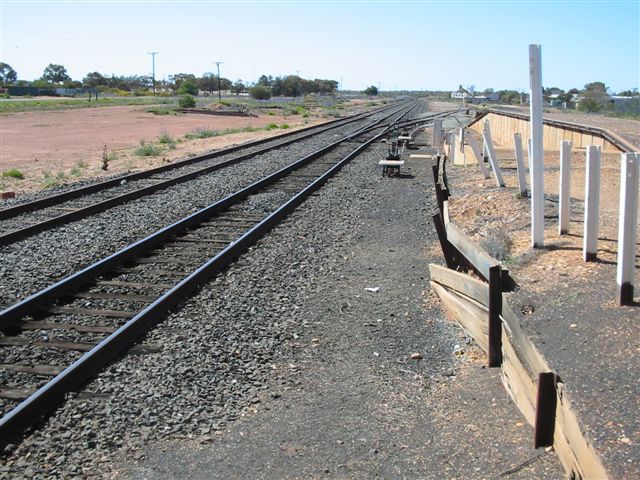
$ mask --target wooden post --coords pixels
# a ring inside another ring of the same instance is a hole
[[[533,248],[544,248],[544,164],[543,141],[543,121],[542,108],[543,100],[541,66],[541,45],[529,45],[530,87],[530,100],[531,160],[530,170],[531,184],[531,238]]]
[[[599,219],[599,201],[600,179],[600,158],[601,146],[587,146],[586,157],[585,207],[584,224],[584,235],[583,256],[585,261],[595,261],[597,258],[597,250]]]
[[[502,314],[502,277],[500,265],[495,265],[489,268],[489,300],[488,339],[488,367],[500,367],[502,363],[502,327],[500,315]]]
[[[483,141],[489,155],[489,160],[495,176],[496,182],[499,187],[504,187],[505,184],[492,141],[491,136],[490,126],[488,121],[485,121],[484,126],[483,137]]]
[[[490,174],[484,163],[484,158],[481,151],[479,146],[475,138],[469,133],[466,137],[467,141],[475,155],[477,161],[480,169],[485,179],[490,178]]]
[[[634,279],[636,248],[638,207],[638,196],[640,161],[640,153],[627,153],[622,154],[619,220],[617,274],[617,286],[616,293],[618,305],[629,305],[633,303],[634,287]]]
[[[449,157],[454,165],[456,162],[456,135],[455,128],[448,133],[448,135],[450,140],[449,147],[450,145],[449,153]]]
[[[570,209],[571,160],[571,142],[564,140],[561,142],[560,159],[560,174],[559,197],[559,234],[561,235],[569,233]]]
[[[446,265],[450,269],[456,269],[457,265],[455,260],[453,251],[454,247],[450,244],[447,238],[446,228],[443,219],[442,214],[438,213],[434,215],[433,214],[432,218],[444,256]]]
[[[520,195],[525,198],[527,194],[526,172],[525,169],[523,154],[521,133],[515,133],[514,136],[515,152],[517,169]]]
[[[557,399],[556,389],[557,375],[552,372],[540,372],[538,378],[538,384],[535,417],[534,448],[553,446],[554,440]]]
[[[443,142],[442,119],[434,119],[433,124],[433,133],[432,146],[439,148]]]

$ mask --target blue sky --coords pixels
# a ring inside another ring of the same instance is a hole
[[[380,83],[383,90],[404,89],[455,89],[460,84],[483,88],[528,90],[528,44],[542,44],[543,85],[567,89],[602,80],[615,92],[640,86],[640,1],[519,1],[308,2],[296,1],[237,2],[24,1],[0,0],[0,61],[10,64],[22,80],[38,78],[49,63],[63,64],[74,79],[80,79],[88,72],[148,75],[151,71],[151,58],[146,52],[156,51],[156,79],[180,72],[199,74],[215,70],[214,61],[222,61],[221,74],[233,80],[255,81],[262,73],[275,75],[298,74],[307,78],[329,78],[341,81],[344,89],[359,89]]]

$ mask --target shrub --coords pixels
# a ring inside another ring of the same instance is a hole
[[[487,236],[480,241],[480,246],[486,250],[488,254],[497,260],[505,262],[510,260],[513,244],[513,242],[509,234],[501,230],[497,230],[489,233]]]
[[[277,127],[279,126],[275,123],[269,123],[265,128],[265,130],[271,130],[279,128]]]
[[[158,142],[161,144],[169,145],[173,145],[175,144],[175,140],[166,132],[162,132],[160,136],[158,138]]]
[[[280,125],[280,127],[278,128],[283,129],[287,129],[291,127],[289,125],[285,123],[285,124]]]
[[[267,100],[271,98],[271,94],[270,90],[266,87],[262,85],[256,85],[250,89],[249,88],[249,93],[252,98],[259,100]]]
[[[8,177],[18,179],[23,179],[24,177],[23,173],[19,170],[15,169],[12,169],[2,172],[2,177]]]
[[[191,139],[201,139],[213,137],[218,135],[218,132],[214,130],[206,129],[197,129],[190,133],[186,134],[184,138]]]
[[[179,104],[180,108],[193,108],[196,106],[196,102],[193,96],[189,94],[185,94],[181,96],[179,100]]]
[[[198,93],[198,86],[193,82],[189,80],[184,80],[180,85],[180,86],[177,91],[177,94],[182,95],[188,94],[189,95],[197,95]],[[185,107],[183,108],[187,108],[189,107]]]
[[[140,140],[140,146],[133,152],[137,156],[141,156],[145,157],[152,156],[158,156],[163,150],[152,144],[147,144],[144,140]]]

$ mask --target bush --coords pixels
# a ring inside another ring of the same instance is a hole
[[[162,151],[161,149],[152,144],[147,144],[144,140],[140,140],[140,146],[133,152],[137,156],[141,156],[145,157],[152,156],[159,156]]]
[[[18,179],[23,179],[24,177],[23,173],[20,171],[16,169],[12,169],[2,172],[2,177],[8,177]]]
[[[166,132],[164,132],[158,137],[158,141],[160,144],[173,145],[175,144],[175,140]]]
[[[249,88],[249,92],[252,98],[259,100],[267,100],[271,98],[271,94],[270,90],[266,87],[261,85],[256,85],[250,89]]]
[[[267,130],[271,130],[279,128],[277,127],[279,126],[275,123],[271,123],[267,125],[266,125],[265,129]]]
[[[193,108],[196,106],[196,102],[193,96],[189,94],[185,94],[181,96],[179,100],[179,104],[180,108]]]
[[[201,139],[208,138],[219,135],[218,131],[207,129],[197,129],[190,133],[186,134],[184,138],[191,139]]]
[[[287,129],[291,127],[289,125],[285,123],[285,124],[280,125],[280,127],[278,128],[283,129]]]
[[[188,80],[184,80],[180,85],[180,86],[177,91],[177,94],[182,95],[186,94],[193,95],[197,95],[198,93],[198,86],[193,82]]]

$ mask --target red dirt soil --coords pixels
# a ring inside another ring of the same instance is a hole
[[[298,127],[319,123],[319,119],[304,119],[299,116],[264,115],[257,117],[214,116],[199,114],[175,115],[157,115],[147,112],[148,106],[123,106],[57,111],[16,113],[0,116],[0,172],[15,168],[25,174],[25,180],[3,179],[2,189],[19,193],[39,189],[43,172],[64,172],[68,175],[70,170],[82,162],[86,164],[80,177],[90,177],[98,175],[109,175],[132,169],[146,168],[164,162],[233,144],[284,133],[280,128],[270,131],[246,132],[178,143],[175,149],[167,149],[158,157],[134,157],[131,151],[143,139],[149,142],[156,142],[160,134],[166,133],[175,139],[184,138],[184,135],[198,129],[223,130],[231,128],[260,127],[273,123]],[[105,144],[109,153],[115,153],[118,158],[110,163],[108,172],[100,171]]]

